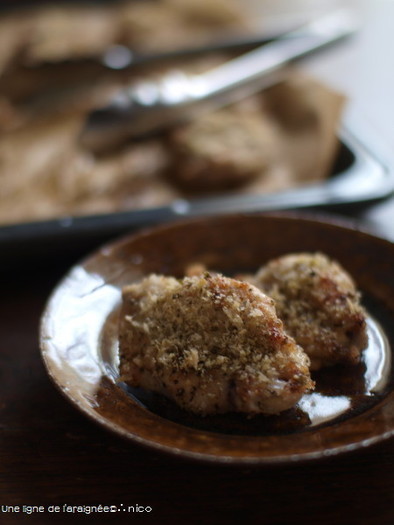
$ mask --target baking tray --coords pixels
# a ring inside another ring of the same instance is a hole
[[[62,257],[78,257],[110,238],[148,226],[183,218],[229,213],[300,209],[311,209],[345,211],[380,200],[391,195],[394,191],[394,174],[391,162],[381,148],[380,142],[370,131],[357,112],[346,113],[339,135],[340,146],[331,174],[324,182],[307,186],[293,190],[255,195],[229,196],[191,200],[176,200],[167,206],[108,214],[76,217],[64,217],[59,219],[0,226],[0,266],[39,258],[42,264]]]
[[[369,128],[360,116],[357,110],[345,116],[343,124],[339,133],[340,147],[330,176],[325,182],[307,186],[294,190],[255,195],[236,195],[190,200],[177,200],[166,206],[133,211],[76,217],[65,217],[57,219],[0,226],[0,265],[15,265],[19,262],[23,265],[26,261],[37,259],[44,264],[63,257],[79,257],[112,237],[144,227],[182,218],[231,212],[247,212],[310,208],[326,209],[331,208],[344,210],[355,205],[366,204],[386,197],[394,191],[394,176],[386,155],[381,152],[379,140],[369,132]],[[270,34],[265,30],[263,35],[239,41],[210,43],[207,48],[176,51],[182,55],[196,52],[204,54],[208,51],[240,46],[253,46],[269,40],[277,34],[275,30]],[[292,29],[302,22],[286,20],[286,25]],[[136,56],[135,60],[144,62],[149,58]],[[160,61],[164,57],[160,54],[150,58]],[[35,5],[35,2],[24,2],[23,5]]]

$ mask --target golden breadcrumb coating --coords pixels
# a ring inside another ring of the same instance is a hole
[[[268,295],[274,299],[278,316],[283,321],[285,329],[297,342],[310,357],[312,370],[340,362],[353,364],[359,362],[361,351],[367,346],[366,314],[360,303],[360,296],[351,277],[339,264],[320,253],[289,254],[271,261],[260,269],[251,281]]]
[[[252,285],[219,275],[205,274],[179,279],[152,274],[139,283],[125,287],[123,291],[123,303],[120,318],[120,379],[133,386],[160,393],[175,401],[182,408],[201,415],[234,411],[250,414],[263,413],[269,414],[278,413],[293,406],[305,392],[314,387],[309,372],[309,359],[295,341],[284,332],[282,322],[277,318],[273,301]]]

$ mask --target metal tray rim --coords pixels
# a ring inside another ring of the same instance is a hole
[[[355,130],[352,117],[344,121],[338,134],[341,141],[354,155],[355,160],[351,167],[325,182],[306,186],[298,189],[256,195],[226,196],[203,198],[190,200],[178,199],[165,206],[103,214],[79,216],[69,216],[53,219],[0,225],[0,244],[26,241],[31,243],[35,240],[75,237],[79,237],[100,231],[105,235],[121,233],[125,231],[181,218],[236,212],[278,211],[280,210],[334,207],[340,209],[345,206],[370,202],[386,198],[394,192],[394,171],[387,160],[380,155],[372,152],[376,139],[367,146],[366,141],[370,142],[370,138],[364,138]]]

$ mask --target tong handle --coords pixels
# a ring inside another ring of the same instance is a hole
[[[217,108],[243,98],[278,82],[282,68],[292,62],[352,34],[356,28],[355,20],[350,11],[340,10],[317,19],[294,31],[287,33],[279,39],[258,48],[203,74],[190,76],[178,71],[166,75],[158,82],[141,82],[121,91],[114,97],[109,105],[90,114],[81,137],[82,144],[92,150],[110,147],[122,140],[139,137],[189,119],[203,112]]]

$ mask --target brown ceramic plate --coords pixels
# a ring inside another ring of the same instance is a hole
[[[317,458],[361,448],[394,435],[394,381],[390,350],[394,342],[394,279],[393,275],[394,245],[345,223],[308,216],[270,214],[239,214],[205,218],[175,223],[121,239],[104,247],[70,270],[51,296],[42,319],[41,334],[42,355],[49,374],[65,396],[84,413],[101,425],[134,442],[178,456],[224,463],[257,464],[286,462]],[[190,415],[178,409],[163,398],[138,389],[131,389],[117,382],[117,311],[123,284],[137,281],[151,272],[181,276],[187,264],[199,261],[226,274],[255,270],[268,259],[290,252],[320,250],[338,260],[354,277],[363,294],[363,301],[370,315],[368,320],[369,342],[361,364],[355,367],[337,367],[324,370],[314,377],[317,383],[317,391],[304,397],[297,407],[278,416],[247,418],[234,414],[205,418]]]

